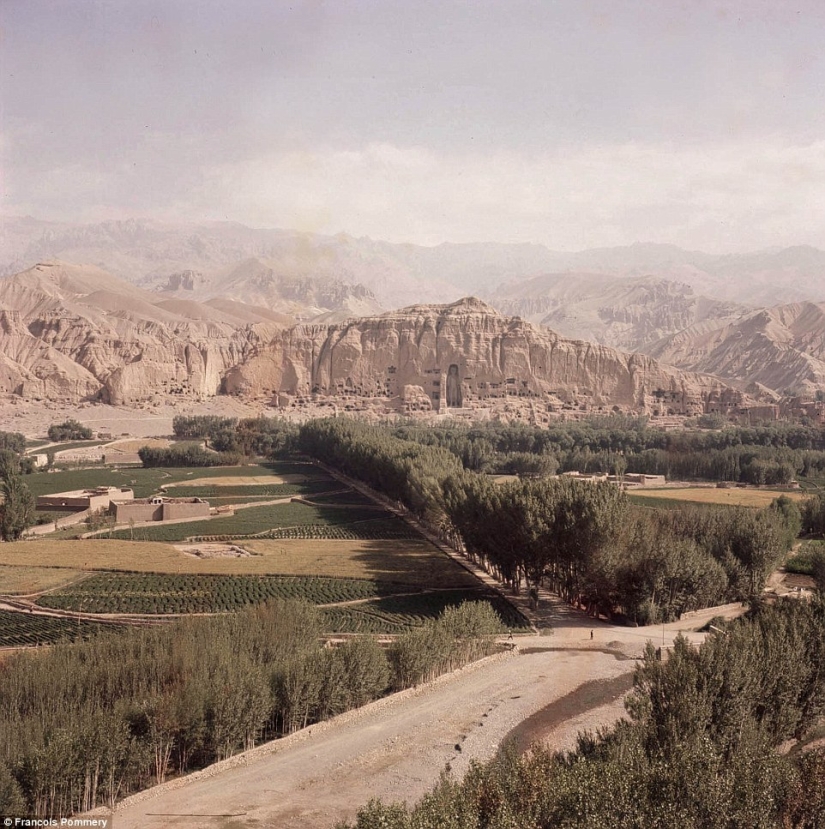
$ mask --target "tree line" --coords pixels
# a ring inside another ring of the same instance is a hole
[[[113,803],[130,793],[216,761],[370,701],[391,690],[408,687],[490,652],[500,620],[487,603],[470,603],[445,611],[440,618],[402,635],[386,652],[370,637],[357,638],[331,649],[321,645],[322,621],[317,609],[300,602],[276,601],[242,613],[207,619],[192,619],[156,627],[101,634],[85,642],[59,645],[42,654],[23,653],[5,661],[0,672],[0,813],[59,817]]]
[[[244,459],[240,453],[234,452],[211,452],[196,444],[174,445],[169,448],[144,446],[138,450],[138,456],[145,468],[170,467],[204,467],[239,465]]]
[[[729,427],[719,430],[668,432],[648,427],[646,419],[617,416],[579,422],[552,424],[546,427],[496,423],[467,425],[461,424],[432,427],[410,422],[396,427],[392,433],[398,438],[447,449],[462,460],[464,467],[472,471],[525,474],[544,474],[562,471],[613,473],[619,470],[660,475],[682,480],[723,480],[761,485],[781,485],[790,482],[795,476],[812,477],[825,475],[825,429],[786,424],[757,427]]]
[[[520,479],[503,485],[465,469],[460,459],[445,447],[403,438],[390,428],[339,419],[314,420],[300,427],[298,443],[301,450],[360,480],[406,506],[517,591],[524,582],[536,584],[544,580],[565,599],[599,613],[642,624],[678,618],[684,611],[759,595],[767,576],[787,554],[802,525],[799,510],[787,497],[767,509],[684,507],[669,511],[653,511],[632,505],[626,495],[613,484],[583,482],[565,478]]]
[[[786,600],[773,607],[760,606],[750,617],[733,622],[696,649],[680,636],[667,661],[662,661],[650,643],[634,676],[634,690],[626,701],[628,716],[611,728],[579,735],[576,750],[559,755],[537,746],[523,757],[505,749],[493,762],[473,765],[463,780],[447,776],[416,805],[385,804],[375,799],[363,807],[353,823],[340,823],[336,829],[463,829],[603,829],[681,829],[686,826],[720,829],[736,827],[814,829],[825,825],[825,751],[821,748],[793,753],[779,752],[780,745],[805,739],[825,709],[825,604],[821,598],[811,603]]]

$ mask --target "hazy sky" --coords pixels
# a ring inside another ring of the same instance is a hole
[[[656,240],[717,252],[796,244],[825,245],[825,5],[821,0],[712,0],[361,1],[203,0],[0,0],[0,154],[2,213],[81,221],[134,216],[170,219],[228,219],[255,226],[294,228],[431,244],[443,241],[534,241],[562,250]]]

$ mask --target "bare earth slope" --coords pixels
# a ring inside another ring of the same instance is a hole
[[[706,323],[663,339],[649,348],[649,353],[668,364],[695,371],[707,372],[745,384],[755,382],[780,393],[809,395],[825,387],[825,303],[801,302],[753,312],[737,320],[717,327]]]
[[[270,321],[239,323],[235,316],[207,305],[170,303],[94,267],[48,261],[0,282],[0,379],[4,393],[74,402],[88,398],[117,403],[175,395],[208,396],[218,393],[225,370],[243,360],[256,345],[269,341],[280,325]]]
[[[735,319],[747,310],[745,306],[697,295],[687,284],[652,276],[623,277],[601,274],[574,273],[544,275],[501,287],[490,298],[490,303],[505,313],[517,315],[574,339],[588,340],[623,350],[647,352],[648,345],[698,323]]]

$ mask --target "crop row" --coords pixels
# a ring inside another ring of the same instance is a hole
[[[95,613],[146,613],[153,614],[227,612],[274,598],[299,599],[316,605],[374,598],[399,590],[409,591],[415,588],[365,580],[302,576],[240,576],[107,573],[94,576],[42,597],[39,602],[42,606]]]
[[[118,539],[173,542],[204,534],[219,535],[236,538],[264,533],[272,529],[308,525],[344,525],[376,518],[376,515],[390,515],[373,509],[353,507],[317,506],[304,503],[291,502],[275,505],[252,507],[240,510],[233,515],[214,518],[208,521],[194,521],[175,524],[141,527],[133,531],[129,529],[120,530],[106,536]]]
[[[323,493],[336,488],[336,483],[330,478],[322,480],[309,480],[305,482],[277,484],[249,485],[199,485],[195,486],[183,485],[169,486],[169,495],[176,497],[197,497],[208,498],[238,496],[268,496],[272,498],[280,498],[294,495]]]
[[[43,644],[52,644],[60,641],[71,640],[78,638],[87,638],[103,629],[108,629],[112,626],[92,621],[68,619],[32,614],[0,610],[0,647],[22,647]]]
[[[399,633],[439,617],[445,608],[459,605],[466,601],[486,601],[494,608],[501,622],[501,630],[527,628],[527,621],[511,605],[498,595],[474,590],[452,590],[444,591],[425,592],[415,595],[389,596],[365,603],[351,606],[324,608],[322,612],[328,633]]]

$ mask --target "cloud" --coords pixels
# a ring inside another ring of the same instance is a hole
[[[754,142],[677,146],[665,144],[626,143],[572,151],[523,154],[510,152],[454,154],[376,143],[357,149],[277,153],[204,170],[200,187],[180,200],[175,209],[192,217],[230,218],[261,226],[297,227],[331,233],[341,231],[391,240],[434,244],[444,241],[540,241],[554,248],[570,249],[653,240],[719,251],[801,243],[825,245],[825,229],[821,221],[825,183],[825,141],[796,147]]]
[[[721,252],[797,244],[824,246],[825,141],[797,145],[755,140],[684,144],[629,142],[543,151],[441,151],[377,141],[353,148],[279,149],[244,159],[216,161],[208,140],[151,134],[138,149],[104,165],[73,163],[51,168],[12,169],[4,181],[6,212],[38,214],[47,218],[90,221],[131,216],[197,220],[226,219],[261,227],[281,227],[427,244],[476,241],[539,242],[556,249],[578,249],[646,241],[670,242],[684,247]],[[3,155],[10,151],[9,142],[0,138]]]

